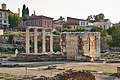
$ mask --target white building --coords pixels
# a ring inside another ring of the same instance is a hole
[[[88,22],[89,24],[88,20],[80,19],[79,20],[79,26],[88,26]]]
[[[0,28],[3,29],[7,29],[9,27],[8,14],[9,10],[6,10],[6,4],[3,3],[2,5],[1,3],[2,9],[0,9]]]
[[[88,30],[86,31],[90,31],[93,27],[92,22],[91,24],[88,20],[80,19],[79,20],[79,26],[82,28]]]
[[[102,20],[98,21],[100,22],[94,22],[93,25],[94,26],[100,27],[104,29],[105,30],[106,30],[113,26],[113,25],[110,21],[109,19],[104,19]]]

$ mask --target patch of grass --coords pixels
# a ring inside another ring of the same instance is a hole
[[[109,76],[112,76],[120,78],[120,74],[116,73],[114,73]]]
[[[16,54],[12,54],[4,53],[0,52],[0,57],[14,57],[15,55]]]
[[[112,60],[120,60],[120,58],[112,58]]]
[[[18,78],[23,79],[31,79],[35,77],[36,76],[30,75],[18,75],[20,76],[16,75],[12,75],[7,73],[0,73],[0,76],[3,76],[1,77],[0,78],[0,80],[17,80]]]

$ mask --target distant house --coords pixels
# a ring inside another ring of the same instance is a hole
[[[85,29],[89,31],[91,28],[91,26],[88,20],[75,18],[69,17],[67,17],[67,21],[65,26],[68,28],[72,29],[76,29],[81,28]]]
[[[93,28],[93,24],[91,23],[87,20],[83,19],[79,19],[79,24],[80,28],[85,29],[88,31],[89,31]]]
[[[67,17],[67,21],[64,25],[65,28],[74,29],[72,30],[79,28],[80,27],[79,24],[79,19],[70,17]]]
[[[63,28],[64,23],[65,25],[65,19],[63,18],[59,18],[58,20],[54,20],[53,23],[53,28],[57,30],[60,30],[60,32]]]
[[[112,27],[120,27],[120,23],[116,23],[112,25],[114,26]]]
[[[105,30],[106,30],[113,26],[113,25],[110,21],[109,19],[104,19],[102,20],[98,21],[100,22],[94,22],[93,25],[94,26],[100,27],[104,29]]]
[[[88,26],[89,22],[88,20],[83,19],[79,19],[79,26]]]
[[[41,15],[40,16],[32,15],[33,16],[29,16],[27,20],[22,20],[21,22],[21,26],[32,26],[35,27],[33,26],[44,27],[48,28],[51,27],[49,28],[53,27],[53,18]]]
[[[6,9],[6,4],[3,3],[2,5],[1,3],[2,9],[0,9],[0,28],[5,30],[10,27],[9,26],[8,16],[9,10]]]

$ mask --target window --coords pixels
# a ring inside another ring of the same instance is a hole
[[[46,26],[46,20],[44,20],[44,26]]]
[[[2,12],[0,12],[0,18],[2,18]]]
[[[4,13],[5,18],[4,16],[5,20],[7,17],[7,13]]]
[[[40,26],[40,21],[38,21],[38,26]]]
[[[105,31],[106,27],[104,24],[104,29]]]
[[[82,21],[81,24],[82,26]]]
[[[26,20],[25,25],[28,26],[28,21],[27,22]]]
[[[34,21],[34,26],[36,26],[36,21]]]
[[[30,21],[30,26],[32,26],[32,21]]]
[[[85,22],[83,22],[83,25],[85,25]]]
[[[50,25],[52,25],[52,21],[50,19],[49,24]]]
[[[7,21],[4,21],[4,23],[7,23]]]
[[[88,25],[88,22],[86,22],[86,25]]]
[[[24,20],[22,23],[22,26],[24,26]]]

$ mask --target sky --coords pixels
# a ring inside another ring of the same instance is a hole
[[[23,3],[24,4],[29,8],[30,15],[33,14],[34,9],[37,16],[38,15],[42,15],[54,18],[54,19],[58,19],[61,15],[62,16],[66,19],[68,17],[70,17],[82,19],[86,19],[88,17],[86,16],[92,15],[96,15],[100,13],[103,13],[105,16],[105,18],[110,19],[111,22],[116,23],[120,21],[120,0],[0,0],[0,4],[4,3],[7,4],[7,9],[9,9],[13,12],[17,12],[19,7],[22,12]]]

